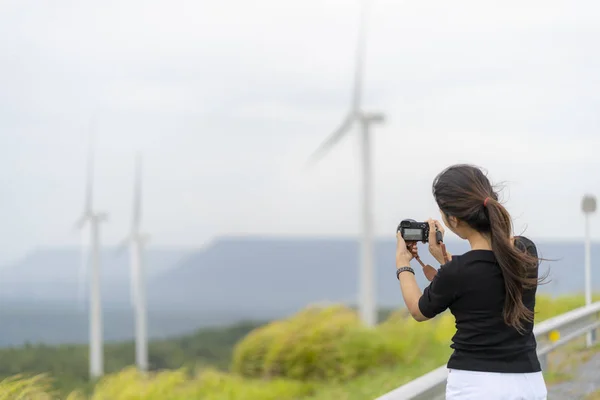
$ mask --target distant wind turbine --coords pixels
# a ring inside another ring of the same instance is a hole
[[[315,162],[338,143],[342,137],[348,134],[354,125],[358,124],[361,128],[362,184],[361,210],[362,214],[362,233],[360,254],[359,295],[359,313],[364,325],[373,326],[377,323],[377,316],[375,294],[373,244],[372,191],[370,125],[377,123],[383,123],[386,117],[381,113],[367,113],[361,108],[362,86],[366,40],[366,1],[363,1],[362,11],[360,15],[360,21],[356,54],[356,65],[352,100],[350,110],[341,124],[321,145],[310,158],[311,163]]]
[[[130,251],[131,269],[131,288],[132,304],[134,308],[135,320],[135,336],[136,364],[139,370],[143,372],[148,370],[147,318],[144,274],[143,265],[143,249],[149,238],[147,235],[141,233],[142,202],[142,157],[137,153],[135,165],[134,191],[133,214],[131,232],[124,242],[123,247],[129,246]]]
[[[100,223],[106,221],[107,217],[106,213],[98,212],[94,211],[93,206],[94,168],[94,148],[93,131],[90,137],[90,141],[87,165],[87,177],[84,208],[82,215],[75,225],[77,229],[82,230],[88,223],[90,231],[90,245],[86,268],[91,268],[90,281],[89,340],[90,344],[89,357],[89,373],[91,379],[97,379],[103,375],[103,330],[101,296],[100,247]]]

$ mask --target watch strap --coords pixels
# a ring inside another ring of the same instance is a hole
[[[407,271],[412,273],[414,276],[415,274],[414,270],[410,267],[406,266],[407,267],[402,267],[397,269],[396,274],[398,281],[400,273]]]

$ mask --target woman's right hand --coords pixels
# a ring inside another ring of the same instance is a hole
[[[429,250],[432,256],[441,264],[445,264],[447,262],[444,258],[442,247],[440,243],[437,243],[436,233],[436,229],[442,233],[442,238],[443,238],[445,231],[441,223],[436,220],[430,219],[428,220],[429,228],[429,236],[428,240],[429,246]],[[448,253],[447,253],[450,258],[452,256]]]

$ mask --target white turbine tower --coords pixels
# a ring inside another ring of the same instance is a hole
[[[93,137],[91,137],[87,165],[87,177],[84,209],[80,219],[76,222],[76,227],[81,230],[88,224],[90,231],[90,239],[89,256],[85,267],[91,269],[90,278],[89,327],[89,373],[91,379],[97,379],[103,375],[103,331],[101,297],[100,248],[100,223],[106,221],[107,217],[105,213],[94,211],[93,207],[94,167],[94,152]]]
[[[370,124],[384,123],[384,115],[380,113],[367,113],[361,107],[362,86],[366,37],[366,1],[364,1],[361,13],[356,54],[356,65],[352,103],[348,114],[341,124],[321,145],[311,157],[313,162],[338,143],[341,138],[348,134],[352,127],[356,124],[361,128],[362,182],[361,210],[362,232],[360,255],[359,292],[359,314],[364,324],[368,326],[374,326],[377,322],[375,294],[373,244],[372,190]]]
[[[140,153],[136,157],[134,184],[134,191],[133,214],[131,231],[129,236],[125,241],[124,246],[129,245],[131,265],[131,286],[132,304],[134,308],[135,320],[135,334],[136,364],[139,370],[143,372],[148,371],[147,319],[145,289],[145,281],[143,267],[143,254],[144,246],[148,240],[148,236],[141,233],[141,222],[142,210],[141,206],[142,188],[142,159]]]

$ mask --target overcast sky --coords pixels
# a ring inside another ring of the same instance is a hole
[[[359,7],[357,0],[68,1],[0,0],[0,215],[1,263],[6,263],[39,246],[75,245],[80,240],[72,225],[82,211],[87,141],[91,117],[97,121],[96,207],[111,216],[103,231],[103,242],[114,245],[127,233],[131,211],[134,152],[142,150],[145,158],[144,224],[155,245],[200,246],[222,234],[353,235],[359,232],[358,132],[354,131],[320,163],[305,169],[306,158],[340,122],[349,105]],[[579,238],[584,232],[579,200],[585,192],[600,194],[600,78],[600,3],[594,0],[412,1],[374,0],[370,14],[364,105],[366,109],[386,112],[388,123],[373,130],[376,234],[391,236],[401,218],[422,219],[439,216],[431,195],[431,180],[447,165],[465,161],[486,167],[492,180],[508,182],[507,206],[514,216],[516,229],[536,238]],[[600,239],[600,227],[591,231]]]

